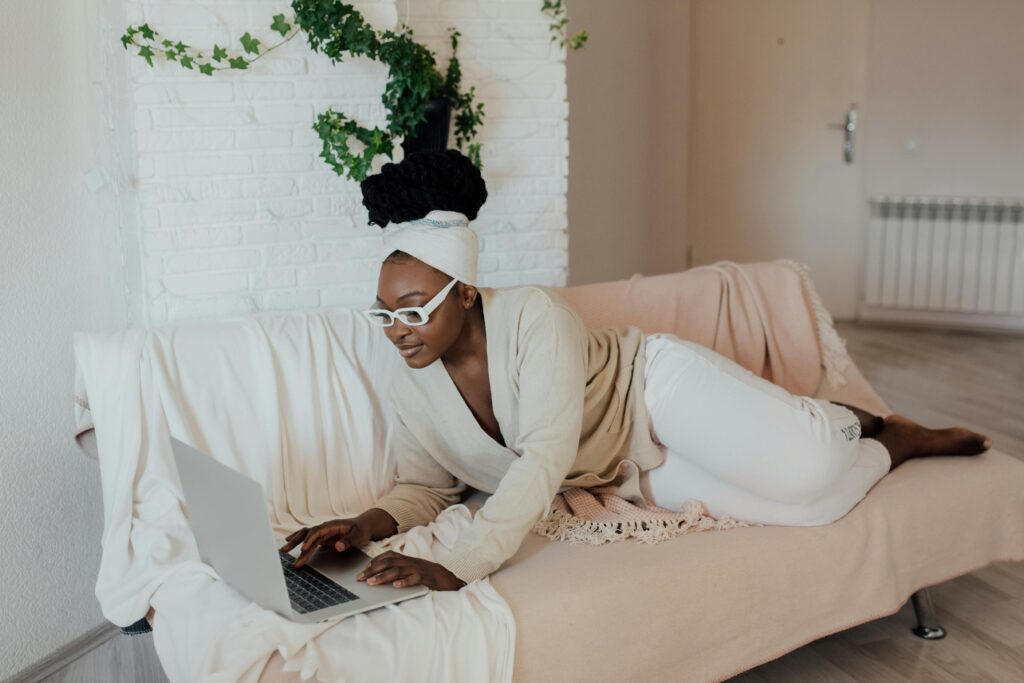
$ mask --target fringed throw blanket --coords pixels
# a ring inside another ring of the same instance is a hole
[[[833,321],[808,276],[807,267],[789,259],[745,264],[723,261],[678,273],[649,277],[634,276],[624,288],[622,283],[601,283],[559,290],[589,326],[636,324],[648,333],[666,331],[708,347],[798,395],[814,395],[823,377],[834,390],[844,383],[843,375],[850,363],[845,344],[834,329]],[[687,500],[677,512],[650,504],[643,509],[614,494],[590,492],[581,488],[571,488],[555,496],[550,513],[533,527],[534,532],[553,540],[597,545],[631,538],[644,543],[656,543],[690,532],[764,525],[724,517],[717,519],[709,516],[700,500]]]
[[[716,519],[708,515],[700,501],[690,500],[685,501],[681,512],[649,504],[647,509],[641,508],[614,494],[602,493],[593,494],[583,488],[573,487],[556,496],[552,506],[552,512],[533,527],[534,532],[553,540],[596,545],[632,538],[639,542],[653,544],[690,532],[764,525],[756,523],[748,523],[725,516]]]

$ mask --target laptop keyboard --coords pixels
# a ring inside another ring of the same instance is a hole
[[[286,552],[278,551],[292,605],[296,612],[303,614],[359,599],[360,598],[309,566],[293,569],[294,558]]]

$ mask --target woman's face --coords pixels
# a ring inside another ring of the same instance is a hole
[[[397,346],[407,365],[414,368],[425,367],[444,354],[460,335],[464,324],[467,309],[472,306],[475,299],[475,287],[458,282],[439,305],[429,315],[427,323],[417,326],[407,325],[397,318],[391,326],[381,328],[389,340]],[[383,262],[379,276],[377,297],[375,306],[393,311],[401,308],[426,305],[452,278],[414,257]]]

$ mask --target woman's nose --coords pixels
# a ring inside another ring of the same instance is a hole
[[[399,319],[396,318],[392,325],[384,328],[386,334],[392,343],[397,343],[408,335],[409,331],[409,326],[405,324]]]

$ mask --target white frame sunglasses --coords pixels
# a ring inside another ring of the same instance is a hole
[[[418,326],[426,324],[429,320],[429,314],[440,305],[458,280],[454,278],[429,301],[424,306],[404,307],[392,311],[380,308],[371,308],[361,311],[371,324],[381,327],[392,326],[396,318],[401,319],[404,324],[411,326]],[[421,322],[408,322],[402,314],[406,312],[416,312],[423,318]],[[381,314],[388,316],[388,323],[382,323],[373,317]]]

